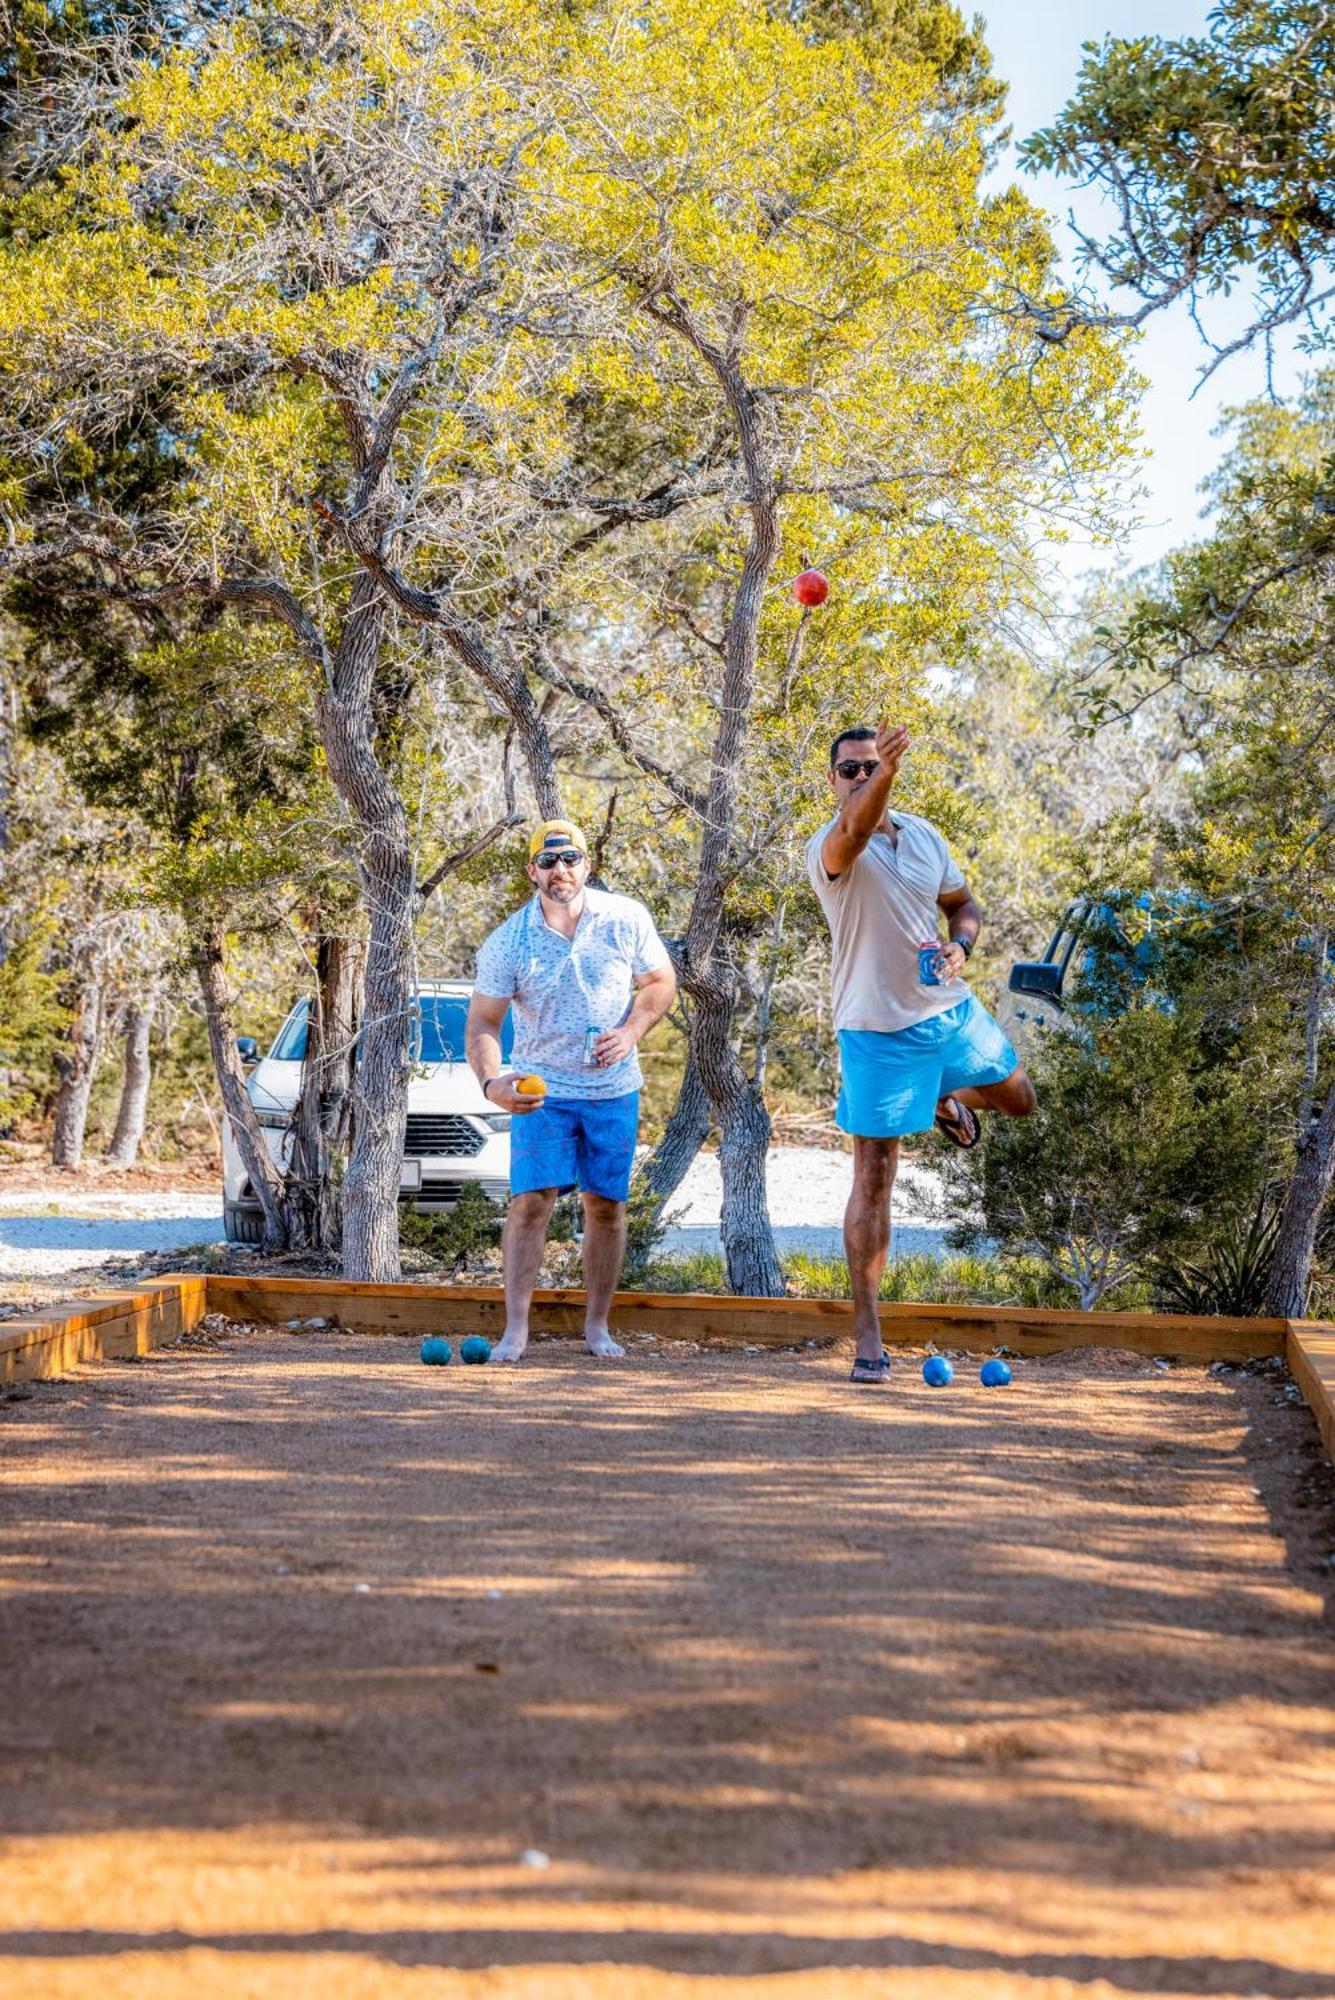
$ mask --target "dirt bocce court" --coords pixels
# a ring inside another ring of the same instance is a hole
[[[539,1341],[519,1370],[420,1366],[416,1338],[234,1324],[211,1315],[178,1345],[9,1390],[0,1406],[0,1646],[6,1694],[0,1990],[8,2000],[472,2000],[634,2000],[681,1995],[993,2000],[1206,1995],[1328,2000],[1335,1994],[1335,1474],[1281,1361],[1207,1368],[1088,1348],[1017,1363],[1009,1389],[984,1391],[968,1356],[945,1391],[923,1385],[920,1352],[895,1352],[889,1390],[853,1390],[840,1350],[720,1351],[634,1338],[624,1364],[595,1364],[570,1340]]]

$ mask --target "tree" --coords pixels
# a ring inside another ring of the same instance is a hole
[[[1115,350],[1097,343],[1069,356],[1073,370],[1051,372],[1041,349],[1001,306],[1017,281],[1043,286],[1050,252],[1035,215],[1015,198],[980,199],[986,118],[939,119],[938,73],[841,40],[810,47],[756,11],[693,0],[623,29],[613,72],[598,58],[571,85],[572,109],[552,143],[555,194],[581,225],[578,247],[616,312],[602,366],[649,373],[661,405],[693,441],[685,472],[644,482],[639,499],[590,495],[565,481],[564,504],[608,515],[655,506],[666,546],[633,553],[614,594],[609,566],[627,553],[598,536],[577,575],[587,595],[642,602],[660,625],[675,611],[689,638],[670,698],[642,672],[614,687],[570,661],[561,635],[544,628],[537,670],[588,704],[615,741],[699,824],[699,855],[680,948],[680,976],[691,1003],[692,1062],[722,1130],[725,1251],[734,1288],[772,1293],[782,1280],[764,1219],[763,1162],[769,1127],[757,1076],[741,1062],[733,1034],[744,960],[759,931],[781,936],[785,910],[755,879],[794,847],[793,776],[831,725],[886,699],[921,706],[923,665],[993,599],[1038,510],[1064,503],[1116,453],[1123,380]],[[814,545],[835,571],[846,612],[829,617],[822,681],[803,657],[806,628],[774,583]],[[644,755],[646,698],[680,742],[683,695],[697,689],[707,712],[707,764],[689,733],[678,755]],[[836,631],[849,652],[833,665]]]
[[[1130,290],[1140,304],[1118,313],[1087,300],[1054,312],[1039,304],[1035,317],[1046,337],[1060,341],[1077,325],[1137,326],[1178,298],[1187,299],[1199,325],[1202,308],[1246,278],[1253,290],[1255,317],[1241,334],[1213,348],[1206,375],[1230,354],[1297,323],[1313,347],[1327,341],[1335,245],[1335,160],[1330,141],[1330,76],[1335,57],[1335,15],[1324,0],[1223,0],[1211,13],[1209,34],[1175,41],[1162,38],[1108,39],[1087,54],[1075,95],[1051,127],[1034,135],[1021,151],[1027,164],[1100,189],[1112,202],[1118,222],[1104,240],[1080,236],[1086,262],[1116,289]]]
[[[345,1267],[355,1276],[394,1276],[398,1271],[396,1210],[411,1032],[408,998],[417,898],[406,814],[385,756],[413,682],[411,647],[386,668],[391,608],[372,571],[350,572],[318,544],[318,522],[346,517],[391,557],[405,518],[393,460],[413,418],[417,456],[447,468],[459,382],[479,361],[450,343],[461,321],[496,285],[493,236],[514,149],[533,127],[533,89],[511,83],[541,46],[539,25],[523,7],[466,8],[440,3],[393,27],[373,5],[329,23],[314,9],[235,20],[201,6],[145,56],[132,41],[99,43],[96,72],[66,90],[61,113],[83,133],[77,167],[10,204],[8,266],[0,282],[0,326],[25,355],[24,369],[0,369],[14,498],[27,523],[5,566],[146,611],[182,601],[223,609],[244,628],[271,619],[306,684],[326,768],[346,817],[368,913],[365,1028],[343,1214]],[[223,1097],[277,1232],[276,1199],[228,1034],[218,925],[195,941]],[[173,461],[144,508],[91,478],[107,440],[144,462]],[[419,409],[431,383],[442,388],[443,408]]]
[[[1252,969],[1229,916],[1198,899],[1121,891],[1093,909],[1067,988],[1067,1018],[1042,1032],[1024,1054],[1038,1093],[1038,1113],[1024,1121],[987,1121],[981,1146],[949,1155],[945,1169],[955,1208],[975,1218],[958,1232],[963,1241],[982,1235],[1042,1257],[1089,1311],[1129,1279],[1149,1280],[1164,1257],[1209,1244],[1236,1214],[1253,1212],[1283,1154],[1284,1133],[1256,1101],[1255,1080],[1274,1059],[1278,1038],[1253,1007]]]
[[[1217,907],[1230,910],[1247,959],[1252,1004],[1275,1017],[1284,1054],[1256,1095],[1258,1120],[1277,1102],[1286,1106],[1289,1148],[1282,1170],[1283,1202],[1268,1303],[1278,1315],[1302,1314],[1320,1216],[1335,1178],[1335,1062],[1330,1044],[1332,983],[1329,950],[1335,922],[1335,705],[1332,691],[1331,579],[1335,574],[1335,528],[1329,508],[1331,420],[1335,382],[1325,373],[1295,405],[1257,403],[1235,414],[1236,438],[1211,484],[1219,509],[1213,534],[1168,561],[1159,588],[1142,592],[1107,633],[1103,666],[1092,687],[1102,714],[1190,698],[1198,713],[1200,772],[1192,787],[1191,813],[1164,834],[1165,867]]]
[[[25,538],[3,560],[144,609],[189,598],[247,632],[272,619],[307,686],[329,774],[353,830],[371,931],[361,1115],[347,1182],[350,1269],[388,1274],[416,881],[394,764],[417,669],[395,618],[414,620],[451,651],[503,717],[541,810],[560,804],[551,724],[582,707],[623,762],[690,822],[693,879],[682,926],[696,1068],[724,1128],[733,1281],[771,1290],[781,1281],[763,1217],[764,1104],[733,1033],[743,967],[782,926],[753,876],[792,828],[790,772],[841,697],[888,685],[909,698],[922,661],[994,596],[1038,509],[1067,507],[1112,451],[1127,392],[1114,346],[1081,336],[1053,358],[1005,310],[1017,283],[1046,295],[1050,251],[1034,214],[1015,195],[981,199],[987,109],[946,114],[942,71],[886,47],[802,34],[759,5],[677,0],[651,22],[625,3],[545,10],[438,0],[393,23],[367,1],[328,26],[314,9],[219,20],[201,8],[179,45],[100,60],[70,113],[85,139],[67,176],[14,202],[0,321],[33,360],[3,395]],[[809,538],[838,556],[849,607],[877,605],[880,626],[817,694],[774,580]],[[148,506],[124,507],[79,468],[114,436],[172,465]],[[649,664],[675,674],[681,701],[646,734]],[[630,674],[615,656],[630,629],[645,640]],[[690,115],[666,115],[668,84]],[[650,638],[666,613],[675,644]]]

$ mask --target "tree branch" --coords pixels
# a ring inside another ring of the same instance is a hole
[[[522,823],[522,816],[515,811],[509,811],[472,842],[445,858],[427,878],[418,884],[418,895],[422,902],[426,901],[446,877],[465,863],[483,852],[507,831]]]

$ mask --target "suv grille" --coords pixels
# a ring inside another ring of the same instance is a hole
[[[459,1114],[408,1114],[404,1153],[410,1157],[443,1156],[472,1157],[480,1151],[486,1142],[485,1137],[470,1120]]]

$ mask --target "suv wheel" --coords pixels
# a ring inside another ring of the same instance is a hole
[[[225,1238],[230,1242],[258,1245],[263,1241],[263,1214],[261,1210],[226,1201],[224,1205],[224,1226]]]

